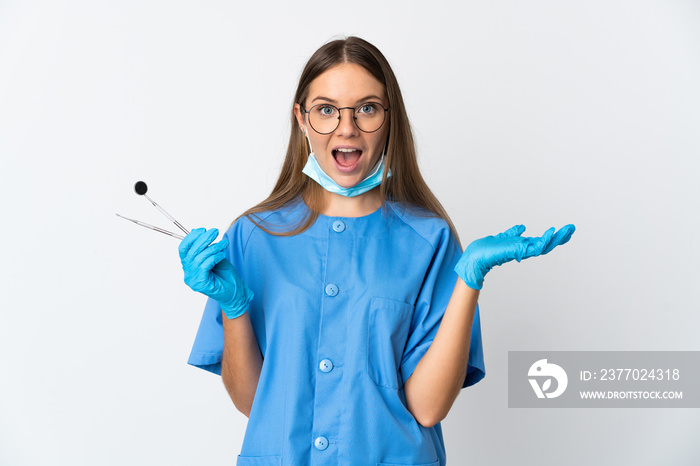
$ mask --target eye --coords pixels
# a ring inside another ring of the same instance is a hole
[[[317,108],[317,110],[321,115],[326,116],[330,116],[334,114],[335,112],[335,108],[331,106],[327,105],[322,105]]]
[[[367,115],[371,115],[377,111],[377,105],[373,103],[367,103],[360,105],[358,108],[358,113]]]

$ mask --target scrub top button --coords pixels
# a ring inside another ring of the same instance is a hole
[[[328,446],[328,441],[325,437],[321,436],[315,440],[315,447],[319,450],[325,450]]]
[[[329,359],[325,359],[320,362],[319,367],[321,371],[326,373],[331,371],[333,368],[333,363]]]
[[[332,297],[337,295],[338,293],[338,287],[334,284],[329,284],[325,289],[325,291],[327,295]]]
[[[338,220],[333,223],[332,227],[334,231],[339,233],[345,230],[346,227],[343,221]]]

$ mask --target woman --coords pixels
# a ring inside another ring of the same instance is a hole
[[[572,224],[555,233],[551,228],[540,238],[522,238],[523,226],[473,242],[462,255],[454,225],[419,173],[414,145],[399,86],[389,64],[379,50],[362,39],[353,37],[328,43],[313,54],[302,73],[294,101],[290,141],[280,177],[269,198],[240,216],[217,244],[218,230],[194,229],[179,245],[187,285],[209,297],[189,363],[221,375],[235,406],[249,418],[238,465],[367,464],[416,465],[445,465],[446,461],[440,421],[444,419],[461,389],[485,377],[477,300],[486,272],[496,265],[546,253],[569,240],[574,229]]]

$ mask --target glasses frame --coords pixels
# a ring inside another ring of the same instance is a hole
[[[381,103],[373,101],[368,101],[360,104],[355,107],[343,107],[339,108],[329,103],[320,103],[311,107],[309,110],[305,110],[305,106],[300,103],[300,110],[308,115],[309,126],[317,133],[323,135],[327,135],[333,133],[339,126],[342,116],[342,110],[349,109],[353,111],[353,121],[356,127],[361,131],[365,133],[373,133],[380,130],[386,120],[386,114],[390,111],[390,107],[384,107]],[[357,123],[357,118],[355,115],[357,109],[368,104],[376,104],[385,110],[384,118],[380,126],[376,130],[370,131],[366,131],[359,127]],[[329,106],[338,110],[338,121],[336,126],[332,131],[324,133],[319,131],[311,125],[310,116],[310,111],[319,106]]]

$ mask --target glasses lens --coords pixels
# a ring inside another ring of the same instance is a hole
[[[337,127],[339,123],[339,111],[336,107],[325,104],[320,104],[311,108],[309,112],[309,118],[312,128],[319,133],[326,134],[333,132]]]
[[[384,108],[381,104],[374,102],[367,102],[356,107],[355,112],[356,123],[359,129],[365,132],[373,132],[378,130],[383,124],[385,117],[385,112]]]

